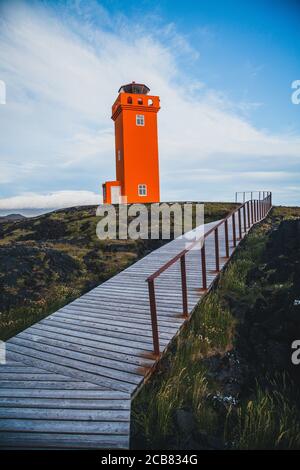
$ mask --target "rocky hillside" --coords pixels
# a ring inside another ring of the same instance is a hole
[[[0,223],[11,221],[14,221],[26,218],[23,215],[19,214],[7,214],[9,215],[1,216],[0,217]]]
[[[104,281],[162,244],[163,240],[99,240],[96,235],[96,226],[100,218],[96,216],[96,206],[84,206],[55,211],[41,216],[13,221],[4,221],[0,226],[0,339],[6,339],[26,327]],[[233,208],[232,204],[206,203],[205,211],[206,221],[220,218]]]

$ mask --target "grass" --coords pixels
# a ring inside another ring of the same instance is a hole
[[[134,447],[147,446],[151,448],[183,448],[186,438],[178,423],[178,410],[187,410],[192,416],[193,428],[192,432],[196,443],[203,430],[218,434],[218,416],[213,408],[207,401],[207,396],[215,391],[212,383],[208,380],[205,367],[202,362],[203,358],[210,354],[226,351],[232,340],[234,330],[235,320],[227,309],[223,307],[217,294],[212,292],[200,305],[196,312],[190,325],[181,332],[174,342],[172,349],[166,356],[158,373],[151,382],[146,385],[133,403]]]
[[[78,289],[68,286],[59,285],[52,287],[50,297],[45,297],[36,302],[28,303],[25,308],[23,307],[18,307],[12,308],[5,312],[1,312],[0,317],[0,331],[2,340],[5,340],[16,334],[17,332],[22,331],[32,324],[36,322],[70,302],[78,297],[80,292]]]
[[[225,439],[230,442],[233,448],[242,449],[300,449],[300,424],[299,393],[296,389],[293,383],[288,381],[285,375],[269,379],[269,390],[261,387],[257,382],[252,398],[244,403],[236,410],[230,409],[227,418],[225,430]]]
[[[208,296],[200,306],[197,317],[198,321],[201,341],[207,346],[207,352],[212,351],[224,351],[230,347],[234,329],[235,322],[228,308],[223,306],[218,295],[214,292]],[[199,324],[200,320],[201,324]]]

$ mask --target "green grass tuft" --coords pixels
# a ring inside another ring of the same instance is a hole
[[[225,431],[225,439],[231,442],[231,447],[239,449],[300,449],[300,424],[299,397],[298,402],[290,395],[294,388],[293,384],[287,382],[285,376],[270,380],[271,390],[266,390],[257,383],[253,398],[240,406],[237,411],[231,409],[228,415]]]

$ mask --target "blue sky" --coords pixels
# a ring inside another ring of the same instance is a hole
[[[46,208],[99,202],[101,182],[115,177],[113,123],[110,119],[110,108],[121,84],[132,80],[145,82],[154,94],[160,95],[162,108],[159,114],[159,138],[162,199],[167,200],[233,200],[234,192],[246,189],[271,189],[276,203],[300,204],[300,106],[291,102],[291,83],[300,78],[300,3],[293,1],[161,1],[157,2],[145,1],[25,1],[1,0],[0,5],[0,80],[6,81],[7,103],[0,106],[0,209]]]

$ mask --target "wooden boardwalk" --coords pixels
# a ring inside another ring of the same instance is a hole
[[[7,364],[0,366],[0,443],[1,447],[32,448],[128,448],[130,431],[130,407],[132,398],[145,379],[152,371],[156,361],[153,355],[152,331],[146,278],[183,249],[184,239],[177,239],[162,246],[109,280],[7,341]],[[155,281],[160,347],[164,351],[183,323],[180,272],[180,267],[177,261]],[[189,312],[193,310],[201,297],[201,272],[200,247],[187,253],[186,259]],[[206,240],[206,261],[209,286],[215,278],[214,238],[210,236]],[[219,237],[220,255],[220,269],[226,261],[225,252],[224,230],[220,229]],[[234,251],[232,240],[231,220],[228,221],[230,254]],[[217,222],[204,225],[205,232],[212,228]]]

